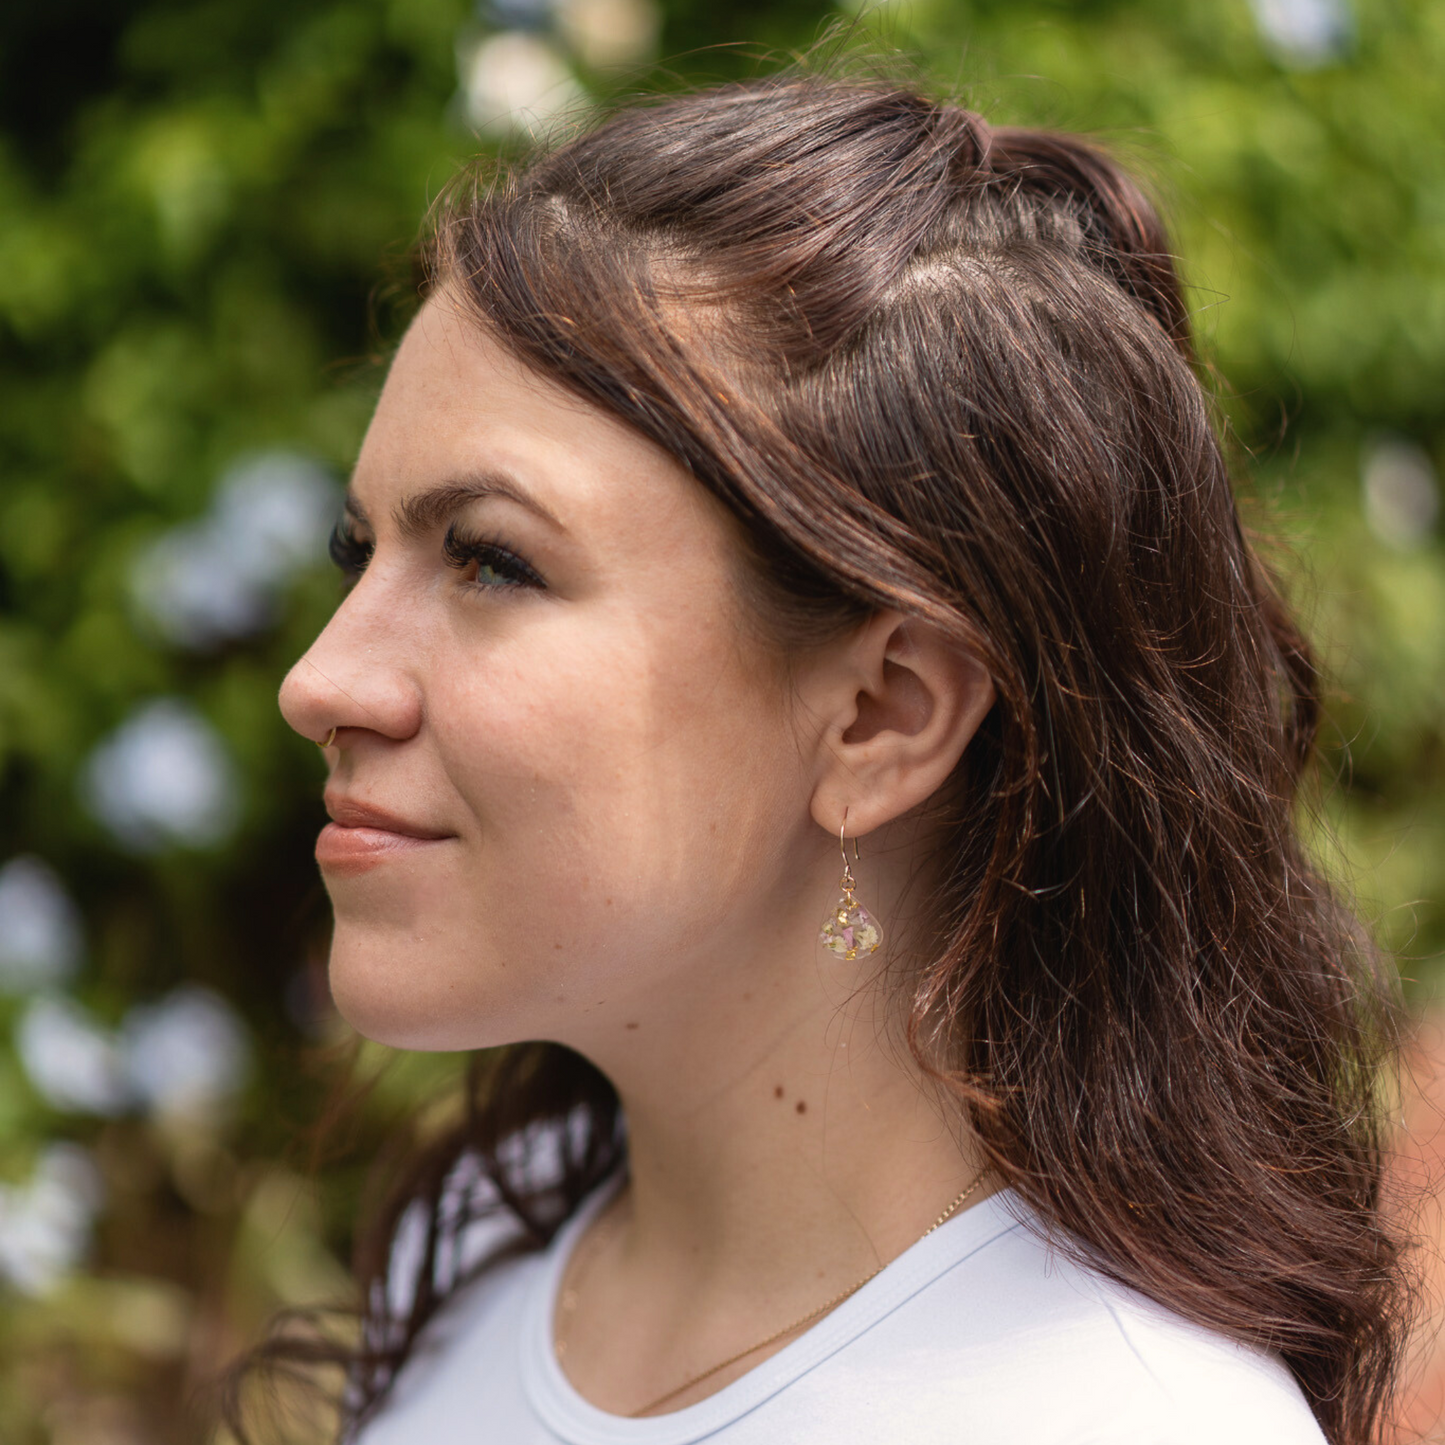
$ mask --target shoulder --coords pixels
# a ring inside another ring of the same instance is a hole
[[[959,1372],[985,1384],[999,1439],[1129,1445],[1322,1445],[1325,1439],[1296,1381],[1280,1360],[1186,1320],[1172,1311],[1080,1264],[1043,1237],[1041,1228],[1013,1196],[987,1201],[1005,1227],[936,1280],[918,1304],[929,1325],[953,1340],[957,1358],[978,1367]]]
[[[1201,1445],[1228,1440],[1229,1445],[1325,1445],[1325,1438],[1296,1380],[1280,1359],[1187,1321],[1142,1296],[1100,1281],[1101,1297],[1117,1331],[1120,1349],[1127,1350],[1136,1364],[1125,1362],[1122,1369],[1140,1379],[1141,1414],[1148,1417],[1151,1432],[1145,1437],[1174,1445]]]
[[[418,1441],[446,1442],[455,1438],[475,1416],[479,1400],[486,1400],[492,1419],[509,1419],[520,1407],[509,1398],[515,1393],[517,1322],[544,1259],[536,1253],[506,1258],[487,1267],[475,1279],[454,1288],[418,1336],[381,1407],[359,1434],[357,1445],[412,1445]]]
[[[545,1252],[528,1247],[525,1227],[504,1206],[494,1186],[471,1156],[463,1156],[451,1171],[434,1218],[419,1201],[403,1213],[394,1232],[385,1290],[373,1299],[369,1327],[382,1340],[411,1313],[422,1271],[431,1258],[434,1288],[442,1295],[441,1303],[416,1336],[380,1408],[360,1431],[357,1445],[407,1445],[418,1439],[450,1440],[474,1408],[477,1389],[489,1390],[489,1376],[515,1377],[515,1324],[535,1277],[544,1266]]]

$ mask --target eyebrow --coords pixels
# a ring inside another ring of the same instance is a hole
[[[459,510],[470,503],[491,498],[508,500],[532,512],[565,536],[567,530],[555,514],[513,478],[503,473],[489,471],[442,483],[404,498],[393,508],[393,522],[399,533],[410,540],[418,540],[449,521]],[[362,524],[369,524],[369,518],[355,494],[348,488],[345,500],[345,511]]]

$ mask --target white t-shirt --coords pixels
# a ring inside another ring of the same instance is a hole
[[[611,1191],[605,1187],[587,1201],[546,1251],[503,1262],[454,1295],[425,1330],[385,1406],[360,1436],[360,1445],[686,1445],[702,1441],[739,1445],[1323,1445],[1324,1435],[1283,1363],[1183,1320],[1155,1303],[1065,1259],[1020,1222],[1027,1208],[1008,1190],[957,1215],[907,1250],[846,1302],[756,1368],[701,1402],[665,1415],[633,1420],[599,1410],[572,1388],[554,1356],[552,1320],[558,1282],[575,1240]]]

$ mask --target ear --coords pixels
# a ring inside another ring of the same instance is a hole
[[[860,629],[821,656],[803,683],[804,700],[817,728],[817,776],[810,808],[815,821],[836,837],[846,815],[848,836],[861,836],[903,814],[933,795],[955,769],[966,746],[995,702],[994,682],[981,661],[927,624],[892,610],[875,614]]]

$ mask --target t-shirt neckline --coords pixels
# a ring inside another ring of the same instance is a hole
[[[700,1402],[671,1413],[639,1419],[611,1414],[590,1403],[570,1384],[555,1355],[552,1324],[560,1280],[580,1234],[611,1197],[621,1180],[615,1180],[596,1189],[556,1236],[530,1286],[521,1323],[521,1384],[527,1399],[542,1421],[569,1445],[689,1445],[737,1421],[877,1323],[955,1265],[1020,1224],[1012,1190],[1004,1189],[965,1209],[908,1248],[841,1305],[758,1366]]]

